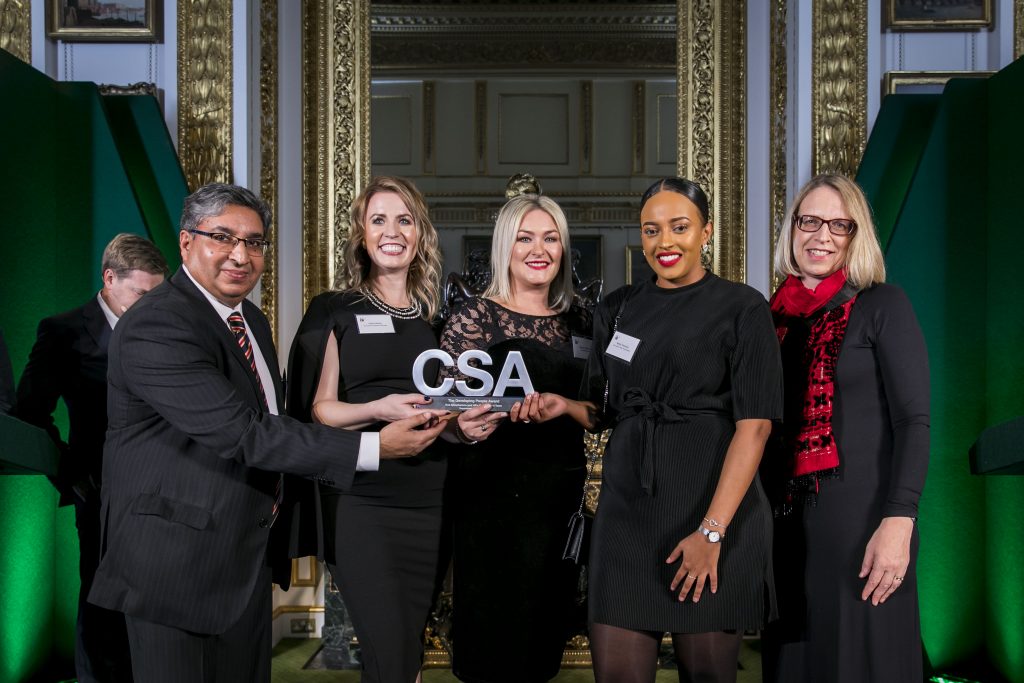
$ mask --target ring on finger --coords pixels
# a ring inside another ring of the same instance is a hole
[[[687,577],[691,579],[695,579],[698,577],[696,576],[691,574],[687,574]]]
[[[899,576],[894,577],[894,579],[895,582],[901,582],[903,581],[903,577]]]

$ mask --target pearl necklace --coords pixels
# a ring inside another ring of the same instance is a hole
[[[421,316],[421,306],[418,300],[414,299],[411,306],[404,308],[397,308],[388,304],[380,298],[370,288],[364,287],[359,290],[373,306],[382,312],[395,318],[409,320],[417,318]]]

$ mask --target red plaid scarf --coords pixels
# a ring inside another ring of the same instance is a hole
[[[789,473],[797,488],[817,491],[818,478],[836,475],[839,464],[839,453],[833,436],[832,417],[836,365],[852,307],[856,299],[856,290],[846,286],[845,271],[839,270],[812,290],[805,287],[797,277],[789,276],[770,301],[780,345],[792,328],[801,327],[806,333],[797,376],[807,378],[802,387],[802,418],[799,425],[785,425],[786,451],[790,455]]]

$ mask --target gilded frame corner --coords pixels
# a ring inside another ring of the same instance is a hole
[[[745,0],[723,3],[712,0],[680,0],[677,4],[677,109],[678,141],[677,174],[698,182],[708,194],[715,231],[711,240],[713,270],[726,279],[746,281],[746,191],[745,174],[746,152],[746,23],[747,4]]]

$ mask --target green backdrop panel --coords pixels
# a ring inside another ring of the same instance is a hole
[[[929,137],[940,99],[938,95],[885,96],[871,133],[856,179],[872,202],[872,207],[881,245],[886,248]]]
[[[979,345],[983,344],[986,361],[985,387],[986,427],[1024,415],[1024,358],[1020,346],[1024,338],[1024,289],[1020,277],[1020,257],[1015,246],[1020,240],[1024,223],[1024,171],[1020,162],[1024,157],[1024,141],[1020,113],[1024,108],[1024,60],[1019,60],[988,80],[987,133],[988,170],[987,179],[987,258],[983,274],[987,283],[984,299],[987,312],[987,326],[977,337]],[[991,658],[1001,672],[1013,681],[1024,681],[1024,570],[1021,566],[1024,548],[1024,476],[991,476],[985,478],[988,515],[985,527],[988,532],[986,560],[988,626],[986,640]]]
[[[153,98],[133,98],[125,107],[129,137],[115,142],[107,109],[93,83],[57,83],[0,49],[0,182],[5,200],[0,225],[5,242],[0,257],[0,326],[4,331],[16,377],[20,374],[35,338],[36,327],[40,318],[79,306],[100,288],[100,263],[103,248],[116,233],[129,232],[153,238],[172,264],[179,263],[175,225],[186,187],[169,138]],[[56,510],[56,495],[44,477],[0,477],[0,508],[19,512],[0,517],[0,580],[5,587],[0,604],[0,681],[18,681],[40,671],[65,672],[71,662],[79,585],[77,537],[72,509]],[[61,406],[55,419],[66,437],[67,417]]]

